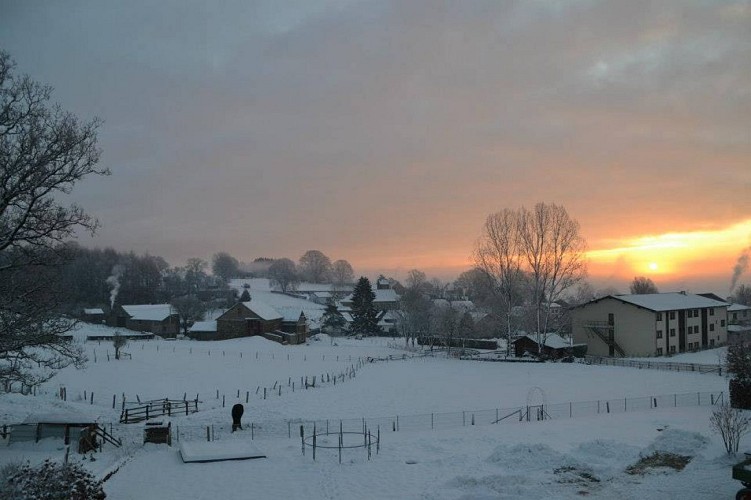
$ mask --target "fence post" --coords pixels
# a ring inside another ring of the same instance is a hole
[[[570,418],[572,418],[572,402],[569,403],[570,409]]]
[[[431,413],[431,429],[434,429],[434,415],[435,414]]]

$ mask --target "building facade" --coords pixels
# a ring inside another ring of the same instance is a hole
[[[601,356],[663,356],[722,345],[727,342],[727,303],[702,296],[682,292],[635,295],[611,295],[571,308],[574,343],[587,343],[589,354]]]

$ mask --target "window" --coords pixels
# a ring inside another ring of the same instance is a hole
[[[699,317],[699,311],[698,309],[694,309],[694,317]]]
[[[735,320],[737,320],[737,313],[733,313],[732,315],[732,319]]]
[[[662,321],[662,314],[661,312],[657,312],[656,315],[656,321]]]
[[[687,310],[687,317],[689,318],[693,317],[693,311],[691,310]]]
[[[657,348],[657,356],[662,356],[663,354],[663,348]]]
[[[710,347],[713,347],[715,343],[715,340],[714,339],[710,339],[709,341],[710,343]]]
[[[663,335],[663,334],[662,330],[657,330],[656,333],[656,337],[657,339],[661,339]]]
[[[715,326],[713,322],[712,324],[709,325],[709,329],[710,331],[714,331],[715,330]]]
[[[710,316],[714,316],[714,308],[709,308],[709,314]]]
[[[675,318],[675,311],[670,311],[669,316],[671,320],[674,320]]]
[[[670,331],[670,337],[674,337],[675,335],[675,328],[671,328]]]
[[[720,325],[721,327],[725,327],[725,320],[723,320],[725,319],[721,320]]]
[[[676,347],[673,345],[671,345],[670,348],[670,353],[675,353],[676,351]]]

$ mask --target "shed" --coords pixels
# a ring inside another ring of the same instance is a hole
[[[586,344],[572,344],[557,334],[553,333],[548,333],[544,339],[542,350],[543,355],[556,359],[567,356],[574,355],[582,358],[586,352]],[[537,335],[526,335],[512,341],[516,357],[522,357],[525,353],[529,353],[537,355],[540,351]]]

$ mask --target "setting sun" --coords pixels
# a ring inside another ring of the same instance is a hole
[[[744,248],[748,247],[751,233],[751,219],[724,228],[635,237],[613,242],[613,247],[588,251],[591,273],[596,274],[605,274],[626,277],[646,272],[667,277],[708,274],[730,268]]]

